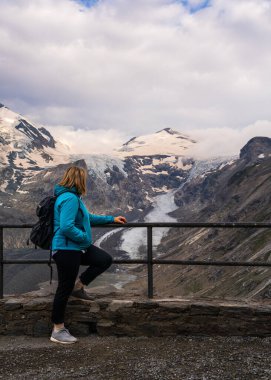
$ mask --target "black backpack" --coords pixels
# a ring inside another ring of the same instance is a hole
[[[29,245],[29,239],[35,246],[35,248],[39,247],[46,250],[50,250],[50,256],[48,264],[50,268],[50,285],[52,282],[52,276],[53,272],[52,263],[52,242],[54,235],[58,230],[59,228],[54,232],[54,207],[57,197],[63,193],[58,195],[48,196],[42,199],[38,205],[36,209],[36,214],[39,219],[34,225],[27,240],[27,245]],[[80,211],[80,201],[78,197],[79,207]]]

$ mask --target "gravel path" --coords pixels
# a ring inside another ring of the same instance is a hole
[[[171,379],[186,380],[271,380],[271,363],[270,359],[271,345],[271,338],[243,337],[208,337],[192,336],[158,337],[151,338],[143,337],[101,337],[93,335],[88,337],[80,337],[78,342],[72,345],[62,345],[50,342],[48,338],[35,338],[27,336],[0,336],[0,360],[1,366],[0,379],[38,379],[77,379],[102,380],[167,380]]]

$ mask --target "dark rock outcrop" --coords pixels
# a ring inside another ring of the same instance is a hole
[[[49,146],[47,147],[55,148],[55,141],[51,134],[44,128],[36,128],[25,120],[24,119],[20,119],[18,124],[14,127],[18,130],[26,135],[31,141],[32,148],[43,149],[41,148]],[[45,135],[46,137],[43,136]]]
[[[271,138],[265,137],[255,137],[248,141],[248,143],[241,149],[240,154],[240,159],[244,160],[248,162],[260,161],[260,159],[270,157],[271,155]]]

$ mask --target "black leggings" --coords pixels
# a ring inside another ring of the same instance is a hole
[[[51,320],[54,324],[64,323],[64,315],[68,299],[73,290],[74,286],[79,270],[80,265],[87,265],[89,266],[79,277],[81,281],[84,285],[87,285],[108,268],[112,265],[112,256],[105,251],[91,244],[84,253],[79,250],[58,250],[53,256],[54,261],[56,262],[58,275],[58,286],[54,297]]]

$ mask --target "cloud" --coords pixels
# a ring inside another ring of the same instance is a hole
[[[242,147],[252,138],[256,136],[263,136],[271,138],[271,121],[260,120],[241,129],[227,128],[217,128],[195,129],[190,130],[187,134],[190,138],[194,139],[197,143],[192,145],[188,153],[188,155],[197,159],[208,159],[213,157],[230,156],[234,156],[238,155]],[[124,132],[113,129],[100,129],[94,130],[76,129],[72,126],[46,126],[56,139],[61,141],[70,147],[71,153],[80,154],[102,154],[115,155],[114,149],[120,148],[122,144],[126,143],[131,137]]]
[[[114,130],[116,136],[128,135],[132,136],[156,131],[169,126],[187,133],[194,130],[218,128],[221,132],[230,129],[239,130],[258,120],[271,120],[271,109],[270,105],[271,87],[270,65],[271,59],[270,41],[271,37],[271,3],[267,0],[213,0],[209,5],[193,13],[181,1],[161,0],[139,1],[119,0],[100,0],[93,6],[85,7],[77,1],[67,0],[2,0],[0,18],[0,99],[4,104],[36,121],[53,126],[63,125],[72,126],[76,129],[92,131],[97,134],[101,130],[108,137]],[[200,7],[201,0],[190,0],[190,7]]]
[[[93,130],[77,129],[71,126],[57,126],[59,127],[45,126],[52,134],[56,140],[59,140],[63,143],[69,146],[71,153],[76,154],[101,154],[114,155],[113,149],[116,147],[118,148],[125,142],[130,138],[120,131],[109,129],[104,130],[102,129]]]
[[[191,131],[190,136],[194,138],[197,142],[189,153],[195,158],[204,159],[212,157],[225,156],[230,156],[239,155],[241,148],[252,138],[256,136],[263,136],[271,138],[271,121],[260,120],[241,129],[225,128],[212,128],[193,130]]]

